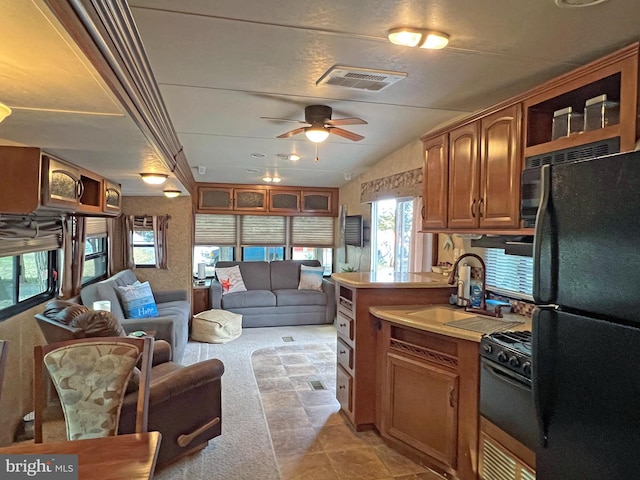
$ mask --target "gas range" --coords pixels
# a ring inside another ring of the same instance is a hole
[[[508,370],[515,372],[531,380],[531,331],[512,331],[495,333],[483,336],[480,343],[480,353],[482,357],[490,360],[501,365]]]

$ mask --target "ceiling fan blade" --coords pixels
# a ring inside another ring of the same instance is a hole
[[[331,133],[335,134],[353,141],[359,141],[365,138],[365,137],[355,133],[339,128],[330,126],[329,128]]]
[[[262,119],[275,121],[292,122],[305,124],[309,124],[308,123],[302,120],[287,119],[283,118],[271,117],[259,117]]]
[[[345,118],[329,120],[325,121],[325,124],[332,126],[350,125],[363,124],[369,123],[362,119],[355,117],[350,118]]]
[[[301,127],[282,134],[277,136],[276,138],[289,138],[300,133],[304,133],[305,129],[304,127]]]

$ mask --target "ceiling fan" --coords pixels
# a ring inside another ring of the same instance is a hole
[[[361,141],[364,137],[358,134],[339,128],[339,126],[348,125],[367,124],[367,122],[359,118],[353,118],[331,119],[332,111],[332,107],[321,105],[310,105],[305,108],[305,120],[301,120],[267,117],[260,117],[263,119],[279,121],[296,122],[306,125],[277,136],[276,138],[289,138],[300,133],[304,133],[311,142],[318,143],[324,141],[328,136],[330,132],[353,141]]]

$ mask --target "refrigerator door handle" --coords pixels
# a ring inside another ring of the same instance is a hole
[[[553,307],[536,307],[533,312],[532,345],[532,362],[534,366],[532,374],[532,387],[536,414],[540,437],[540,444],[543,448],[547,447],[548,440],[549,422],[552,413],[554,394],[553,387],[555,375],[554,369],[555,361],[554,349],[558,347],[555,342],[557,321]]]
[[[541,198],[536,219],[533,252],[533,296],[536,303],[543,304],[555,303],[555,298],[557,290],[557,264],[554,253],[556,233],[552,227],[551,194],[551,165],[544,165],[541,169]]]

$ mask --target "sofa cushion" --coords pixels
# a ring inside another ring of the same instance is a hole
[[[253,262],[253,261],[242,262],[228,261],[218,261],[216,264],[216,268],[224,268],[238,265],[246,288],[248,290],[271,290],[270,270],[268,262],[260,261]]]
[[[151,289],[149,282],[135,283],[133,285],[119,286],[117,287],[127,318],[139,318],[158,317],[158,311]]]
[[[156,304],[159,317],[174,317],[188,320],[190,318],[191,310],[191,306],[189,301],[174,301],[170,302],[160,303]]]
[[[275,261],[270,263],[271,271],[271,290],[290,289],[297,289],[299,284],[300,274],[300,265],[315,266],[320,266],[320,262],[317,260],[286,260],[282,261]]]
[[[252,290],[245,292],[239,292],[227,294],[222,297],[222,308],[227,309],[251,307],[263,307],[276,306],[276,296],[270,290]]]
[[[274,291],[276,298],[276,306],[292,306],[315,305],[327,305],[327,296],[323,291],[310,290],[288,289]]]
[[[243,278],[238,265],[224,268],[218,267],[215,268],[215,274],[222,287],[222,294],[225,295],[230,293],[248,291],[243,281]]]
[[[324,271],[324,267],[310,267],[305,265],[301,265],[300,278],[298,289],[303,290],[311,290],[322,291],[322,284]]]

